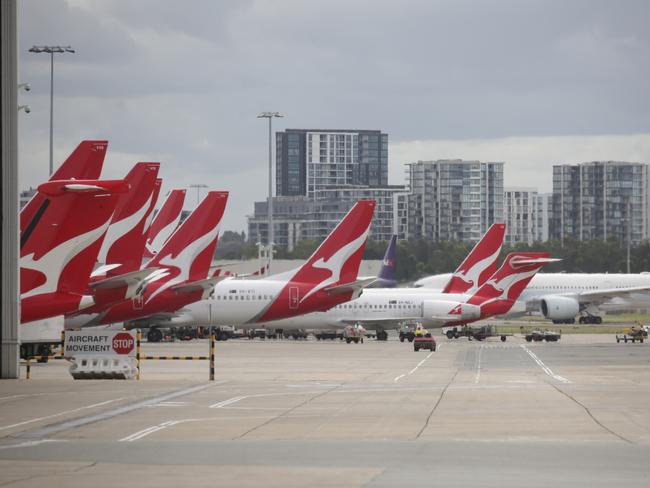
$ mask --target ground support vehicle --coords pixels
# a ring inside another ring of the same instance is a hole
[[[343,334],[342,332],[332,331],[319,331],[314,333],[314,337],[315,336],[317,340],[334,340],[336,339],[343,340]]]
[[[413,343],[414,351],[417,352],[421,349],[427,349],[433,352],[436,350],[436,344],[435,340],[429,332],[423,336],[419,336],[415,338]]]
[[[561,333],[549,331],[547,330],[543,331],[537,330],[533,330],[532,332],[525,334],[525,340],[528,342],[539,342],[543,341],[552,342],[557,342],[561,337]]]
[[[415,327],[411,325],[403,325],[399,330],[399,338],[400,342],[405,342],[403,341],[408,340],[408,342],[413,342],[413,341],[415,337]]]
[[[249,339],[259,338],[263,340],[267,338],[272,339],[277,339],[279,334],[273,329],[258,328],[256,329],[250,329],[248,334]]]
[[[22,359],[38,356],[38,362],[46,363],[52,354],[52,350],[61,345],[61,336],[64,329],[64,323],[63,316],[57,316],[32,322],[21,326],[21,334],[20,355]]]
[[[364,335],[362,330],[357,327],[353,326],[347,326],[343,332],[343,336],[347,344],[353,343],[359,343],[359,342],[363,343],[364,339]]]
[[[624,343],[631,342],[633,343],[639,341],[637,342],[643,343],[648,336],[648,332],[644,328],[632,327],[627,329],[623,335],[616,335],[616,339],[617,343],[624,342]]]
[[[302,329],[294,329],[292,330],[283,330],[281,334],[280,333],[280,337],[287,339],[291,338],[295,340],[302,339],[307,339],[308,335],[306,331]]]
[[[235,338],[235,328],[232,326],[220,326],[213,329],[214,334],[217,341],[225,341],[231,338]]]
[[[498,332],[495,326],[489,325],[484,325],[486,326],[474,327],[466,326],[459,329],[456,327],[446,330],[445,333],[448,339],[457,339],[461,337],[466,337],[470,340],[474,339],[480,341],[484,340],[490,337],[499,337],[502,342],[505,342],[508,336],[512,336],[514,334]]]
[[[152,343],[157,342],[174,342],[178,334],[175,334],[173,329],[160,327],[150,327],[147,331],[147,341]]]

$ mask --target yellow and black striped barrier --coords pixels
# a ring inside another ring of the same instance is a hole
[[[210,354],[209,356],[167,356],[147,355],[143,355],[141,349],[141,330],[137,328],[136,335],[136,350],[137,372],[136,379],[139,380],[141,368],[140,362],[143,360],[209,360],[209,380],[214,382],[215,374],[215,346],[216,338],[214,333],[210,334],[209,348]]]
[[[141,360],[209,360],[211,356],[162,356],[144,355],[146,356],[141,356]]]

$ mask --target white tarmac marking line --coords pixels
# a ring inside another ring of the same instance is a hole
[[[0,449],[9,449],[13,448],[32,447],[43,443],[62,442],[69,442],[66,440],[42,439],[40,440],[28,441],[19,443],[17,444],[0,446]]]
[[[240,401],[246,398],[248,398],[248,396],[237,396],[239,397],[234,397],[227,400],[222,401],[209,406],[209,408],[222,408]]]
[[[528,354],[543,370],[546,374],[563,383],[571,383],[571,381],[559,375],[557,375],[549,368],[529,349],[523,344],[519,346],[524,349]]]
[[[185,406],[189,404],[188,402],[162,402],[155,404],[147,405],[145,406],[151,408],[160,407],[178,407]]]
[[[124,398],[120,398],[116,399],[110,400],[107,401],[81,407],[42,417],[35,418],[21,422],[5,426],[0,427],[0,430],[4,430],[12,428],[17,427],[31,423],[49,419],[68,414],[105,405],[118,401],[122,400]]]
[[[168,421],[161,423],[161,424],[144,429],[122,439],[120,439],[120,442],[131,442],[135,441],[155,432],[159,431],[185,421],[190,421],[189,420]]]
[[[481,345],[479,349],[477,360],[477,369],[474,381],[475,384],[478,384],[480,380],[481,370],[481,360],[483,348],[485,346]]]
[[[433,351],[432,351],[422,360],[411,370],[408,373],[397,376],[394,380],[394,382],[398,382],[399,380],[407,375],[411,375],[416,372],[418,368],[424,364],[433,354]]]

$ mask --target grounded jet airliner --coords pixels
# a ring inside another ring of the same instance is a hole
[[[214,281],[208,278],[209,268],[216,248],[219,230],[228,197],[228,192],[211,191],[166,242],[162,249],[142,269],[150,272],[146,280],[146,284],[135,297],[130,300],[122,301],[96,313],[82,313],[66,317],[66,327],[72,328],[113,323],[137,319],[155,314],[173,312],[194,301],[200,300],[204,293],[212,288]]]
[[[285,330],[342,327],[353,324],[359,324],[366,328],[382,330],[395,327],[404,320],[417,320],[430,327],[438,327],[460,325],[505,313],[509,310],[535,273],[545,264],[557,260],[549,258],[548,253],[528,253],[510,253],[500,268],[478,289],[469,293],[438,293],[422,288],[368,289],[356,300],[338,305],[330,310],[270,322],[262,320],[266,327]],[[219,320],[219,315],[215,312],[216,320],[207,315],[210,309],[203,302],[190,307],[190,313],[183,314],[177,322],[183,322],[182,325],[200,325],[233,323],[226,320]],[[220,295],[216,293],[212,300],[217,311],[219,303],[228,299],[226,294]]]
[[[573,323],[579,314],[579,323],[602,323],[602,311],[616,311],[650,307],[650,273],[633,274],[581,273],[539,273],[531,281],[511,310],[505,317],[510,318],[533,312],[539,312],[556,323]],[[414,287],[441,290],[449,283],[451,274],[426,277],[415,282]]]
[[[172,318],[171,324],[199,323],[209,325],[247,325],[285,318],[328,309],[358,297],[363,288],[377,278],[358,279],[357,275],[364,250],[375,205],[374,201],[358,201],[344,218],[303,265],[294,270],[260,279],[225,279],[216,285],[210,298],[189,305]]]

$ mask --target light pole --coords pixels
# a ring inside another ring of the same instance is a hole
[[[197,208],[199,204],[200,193],[200,189],[203,188],[208,188],[208,185],[202,184],[194,184],[190,185],[190,188],[196,188],[197,192]]]
[[[50,126],[49,167],[49,174],[52,175],[53,171],[53,95],[54,63],[54,53],[75,53],[75,50],[70,47],[72,46],[34,46],[28,50],[34,53],[46,53],[50,54],[51,67],[50,86]]]
[[[273,222],[273,211],[272,188],[272,119],[275,117],[279,118],[283,116],[278,112],[262,112],[256,118],[268,118],[268,135],[269,133],[268,142],[269,146],[268,148],[269,170],[268,193],[268,245],[269,249],[268,256],[268,263],[267,272],[270,274],[271,263],[273,258],[274,233]]]

